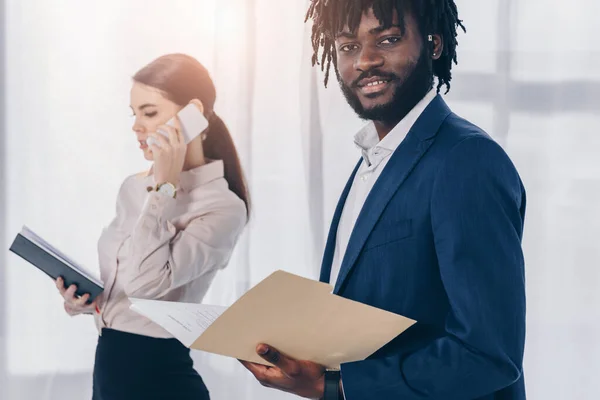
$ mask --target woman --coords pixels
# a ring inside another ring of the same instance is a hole
[[[129,309],[129,297],[196,303],[201,302],[218,270],[225,267],[249,214],[249,196],[233,141],[224,123],[213,111],[216,95],[214,85],[205,68],[196,60],[186,55],[172,54],[157,59],[139,71],[134,77],[131,92],[131,105],[135,118],[133,129],[145,158],[154,163],[149,172],[128,177],[122,185],[117,199],[116,216],[100,237],[98,246],[101,275],[105,286],[103,294],[94,303],[86,305],[89,295],[74,298],[75,286],[65,288],[62,279],[57,279],[57,286],[65,300],[65,310],[71,315],[93,313],[100,334],[96,352],[93,382],[94,400],[143,399],[209,399],[208,392],[201,378],[194,369],[189,350],[159,326]],[[209,122],[208,128],[186,146],[179,129],[163,125],[190,101],[199,107]],[[160,143],[148,145],[148,137],[152,137]],[[159,129],[167,131],[169,138],[156,133]]]

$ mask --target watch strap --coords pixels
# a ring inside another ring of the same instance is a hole
[[[341,398],[340,386],[341,374],[339,370],[326,370],[324,376],[325,381],[324,390],[324,395],[323,400],[340,400]]]

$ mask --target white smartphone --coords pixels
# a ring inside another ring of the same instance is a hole
[[[192,103],[190,103],[177,113],[180,123],[183,139],[184,137],[185,145],[189,143],[207,128],[209,124],[207,120],[197,106]],[[154,138],[150,137],[147,140],[148,145],[156,144]],[[171,126],[175,126],[174,117],[165,124]],[[158,130],[159,133],[168,138],[168,133],[164,131]]]

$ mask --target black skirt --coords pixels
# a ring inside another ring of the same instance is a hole
[[[190,350],[175,339],[159,339],[104,328],[99,338],[96,350],[93,378],[93,400],[133,400],[137,399],[152,400],[156,399],[199,400],[209,400],[209,393],[200,376],[193,367],[193,362],[190,356]]]

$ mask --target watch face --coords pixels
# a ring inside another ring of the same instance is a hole
[[[175,189],[172,185],[168,184],[162,184],[158,189],[158,191],[171,197],[175,197]]]

